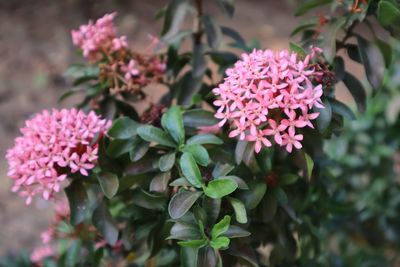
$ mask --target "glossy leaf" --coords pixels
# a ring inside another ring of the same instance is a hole
[[[212,175],[214,178],[227,175],[228,174],[234,169],[234,166],[227,164],[217,163],[213,170]],[[240,189],[240,184],[239,187]]]
[[[207,243],[207,240],[203,239],[199,239],[201,240],[197,240],[181,241],[177,242],[179,245],[183,247],[198,248],[204,247]]]
[[[305,58],[307,54],[305,50],[300,46],[292,42],[289,43],[290,50],[296,53],[301,57]]]
[[[212,134],[199,134],[191,137],[186,141],[187,145],[195,145],[212,144],[216,144],[218,145],[223,143],[223,141],[219,138],[216,136]]]
[[[289,185],[293,184],[298,180],[299,176],[295,174],[288,173],[283,175],[279,178],[279,184],[283,186],[285,185]]]
[[[159,162],[159,167],[162,172],[165,172],[171,170],[175,163],[175,158],[176,154],[175,152],[172,152],[165,154],[160,157]]]
[[[224,236],[221,236],[217,238],[210,241],[210,246],[214,248],[215,249],[223,249],[228,248],[230,243],[230,239],[229,238]]]
[[[114,174],[109,172],[101,172],[96,174],[98,180],[102,190],[107,198],[110,199],[117,193],[119,186],[119,181],[117,175]]]
[[[343,81],[346,86],[353,97],[357,105],[359,112],[365,112],[366,106],[366,93],[364,88],[360,81],[354,76],[348,72],[346,72]]]
[[[221,219],[218,223],[214,225],[211,231],[211,237],[213,240],[225,233],[229,228],[231,219],[230,216],[226,215],[225,215],[223,219]]]
[[[249,188],[247,184],[244,180],[239,177],[233,175],[230,175],[226,176],[221,176],[214,178],[217,179],[229,179],[235,182],[236,183],[237,183],[239,189],[242,189],[247,190]]]
[[[205,15],[202,18],[203,24],[204,22],[204,27],[207,38],[208,45],[214,50],[218,49],[219,46],[221,42],[222,37],[222,33],[220,28],[211,16]]]
[[[211,181],[207,184],[208,185],[203,187],[203,190],[206,195],[211,198],[221,198],[232,193],[233,192],[237,189],[238,185],[236,182],[231,179],[216,179]]]
[[[176,219],[180,218],[186,214],[196,201],[202,194],[202,192],[194,192],[183,190],[181,190],[172,197],[168,207],[168,211],[171,218]]]
[[[135,162],[143,158],[146,154],[149,148],[149,144],[148,142],[143,140],[140,138],[136,138],[135,144],[129,152],[130,160],[133,162]]]
[[[136,131],[140,124],[127,117],[123,117],[116,119],[112,126],[108,132],[108,135],[113,138],[120,139],[128,139],[136,135]]]
[[[147,126],[140,126],[137,130],[138,135],[143,139],[146,141],[151,142],[155,142],[155,143],[169,147],[176,147],[176,143],[173,141],[169,135],[160,129],[150,125],[145,125]]]
[[[118,229],[115,222],[112,218],[106,206],[102,203],[94,210],[92,220],[93,224],[100,232],[103,236],[107,243],[113,246],[115,245],[118,239]]]
[[[194,158],[191,153],[185,152],[184,152],[180,160],[180,165],[182,172],[185,177],[194,187],[201,188],[202,184],[202,177],[199,169]]]
[[[313,110],[314,112],[318,112],[320,114],[319,115],[316,120],[316,125],[319,132],[323,134],[328,128],[331,122],[332,118],[332,110],[331,105],[328,99],[324,99],[323,103],[324,107],[325,108],[320,108],[314,107]]]
[[[344,17],[340,17],[333,23],[329,25],[329,28],[324,31],[324,44],[322,48],[325,56],[328,62],[332,62],[334,58],[336,55],[336,40],[337,32],[344,26],[346,22],[346,18]]]
[[[153,178],[150,184],[149,188],[151,192],[155,192],[162,193],[166,192],[166,191],[168,187],[168,183],[171,178],[171,173],[169,172],[165,172],[157,175]]]
[[[234,225],[230,225],[228,229],[224,234],[223,232],[223,236],[225,236],[229,238],[237,238],[246,237],[251,235],[251,233],[238,226]]]
[[[87,212],[89,207],[88,198],[85,187],[80,180],[74,180],[65,190],[66,194],[68,198],[71,216],[70,214],[70,220],[73,225],[77,225],[81,223],[85,220]]]
[[[168,109],[168,110],[162,117],[161,123],[162,123],[163,128],[170,134],[177,144],[181,144],[184,142],[185,138],[185,132],[183,124],[182,113],[181,109],[177,106],[173,106]]]
[[[249,184],[249,190],[242,191],[239,198],[244,203],[247,210],[250,210],[256,208],[261,201],[265,194],[267,189],[267,187],[265,183],[254,183],[254,182]]]
[[[201,109],[193,109],[185,112],[184,111],[183,118],[184,124],[187,128],[188,127],[196,128],[204,126],[211,126],[215,125],[220,121],[214,117],[214,113]]]
[[[240,200],[233,198],[229,197],[228,200],[232,206],[234,210],[235,214],[236,221],[240,223],[247,223],[247,215],[246,210],[244,205]]]
[[[165,210],[166,199],[165,196],[161,195],[152,194],[145,191],[141,189],[137,189],[132,193],[131,198],[133,203],[138,206],[144,208],[152,210]]]
[[[391,26],[400,23],[400,10],[399,5],[394,5],[396,4],[389,0],[383,0],[379,2],[378,7],[377,13],[378,19],[383,26]]]
[[[194,158],[196,162],[202,166],[207,166],[209,162],[209,155],[207,151],[203,146],[199,145],[188,145],[184,147],[183,151],[190,153]]]
[[[349,120],[355,120],[356,118],[356,117],[352,110],[347,106],[341,102],[335,99],[331,98],[329,99],[331,104],[332,112],[340,115],[344,117]]]

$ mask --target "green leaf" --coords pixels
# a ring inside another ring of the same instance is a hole
[[[127,153],[133,149],[138,141],[136,141],[140,138],[133,138],[131,139],[115,139],[111,141],[107,147],[106,154],[112,158],[117,158],[126,153]]]
[[[295,12],[295,16],[301,16],[305,14],[309,11],[317,7],[325,5],[331,3],[331,0],[309,0],[307,1],[306,1],[298,7],[297,11]]]
[[[200,234],[198,226],[196,225],[184,222],[176,222],[172,227],[170,231],[170,235],[167,239],[189,240],[194,240],[202,238],[201,234]]]
[[[146,154],[149,148],[149,142],[145,141],[140,138],[136,138],[136,140],[135,144],[131,150],[129,152],[130,160],[133,162],[135,162],[143,158]]]
[[[365,112],[366,106],[366,93],[364,88],[360,81],[354,76],[348,72],[346,72],[344,76],[343,81],[346,86],[353,97],[357,105],[358,110],[362,113]]]
[[[116,223],[111,216],[107,208],[104,204],[105,203],[102,203],[94,210],[92,220],[93,224],[100,232],[103,236],[107,243],[113,246],[115,245],[118,239],[118,229],[116,225]]]
[[[336,55],[336,37],[339,30],[344,26],[346,22],[346,18],[345,17],[341,17],[331,24],[329,26],[324,32],[324,44],[322,48],[327,61],[331,63]]]
[[[193,109],[185,112],[184,111],[183,118],[184,124],[187,128],[188,127],[196,128],[204,126],[211,126],[215,125],[220,121],[214,117],[214,113],[201,109]]]
[[[193,186],[197,188],[201,188],[202,186],[202,177],[199,169],[194,158],[191,153],[185,152],[184,152],[180,160],[180,165],[182,172],[185,177]]]
[[[203,190],[206,195],[211,198],[221,198],[232,193],[233,192],[237,189],[238,185],[236,182],[231,179],[216,179],[211,181],[207,184],[208,185],[203,187]]]
[[[234,225],[230,225],[228,229],[223,235],[229,238],[237,238],[246,237],[251,235],[251,233],[245,230],[238,226]]]
[[[153,178],[150,184],[149,189],[151,192],[155,192],[162,193],[166,192],[168,185],[168,183],[171,178],[171,173],[169,172],[165,172],[157,175]]]
[[[211,51],[206,53],[209,55],[212,61],[218,65],[223,68],[226,68],[233,65],[233,64],[239,60],[238,56],[235,54],[231,52]]]
[[[162,172],[165,172],[171,170],[175,163],[176,152],[171,152],[166,154],[165,154],[160,157],[159,162],[159,167]]]
[[[212,240],[214,240],[218,237],[225,233],[228,229],[230,225],[231,219],[232,218],[228,215],[225,215],[223,219],[221,219],[218,223],[214,225],[211,231],[211,236]]]
[[[179,33],[180,28],[184,20],[189,9],[189,6],[186,0],[173,0],[168,4],[164,17],[164,26],[162,30],[162,35],[164,40],[169,39]]]
[[[221,26],[221,28],[222,34],[223,34],[231,38],[238,44],[243,47],[246,46],[246,42],[240,34],[235,30],[231,28],[225,26]]]
[[[254,183],[249,183],[249,190],[243,191],[241,192],[240,197],[241,201],[245,204],[246,209],[249,210],[256,208],[261,201],[265,194],[267,189],[267,187],[265,183],[259,182],[258,183],[252,182]]]
[[[98,77],[100,72],[100,69],[96,66],[88,66],[80,64],[73,64],[64,72],[64,76],[69,77],[76,79],[78,79],[84,77]]]
[[[207,151],[203,146],[199,145],[188,145],[184,147],[183,151],[190,153],[194,158],[196,162],[202,166],[207,166],[209,162],[209,155]]]
[[[225,14],[226,14],[230,17],[232,17],[234,14],[234,0],[215,0]]]
[[[372,87],[376,90],[382,86],[385,69],[385,64],[384,59],[378,47],[360,36],[357,36],[357,40],[359,45],[359,50],[361,58],[363,63],[367,78]]]
[[[171,139],[169,135],[160,129],[150,125],[146,125],[144,126],[140,126],[137,130],[138,135],[143,139],[146,141],[151,142],[155,142],[155,143],[169,147],[175,148],[177,146],[175,142]]]
[[[314,165],[314,161],[313,160],[308,154],[304,152],[305,162],[306,160],[307,173],[307,177],[310,179],[312,175]]]
[[[316,120],[316,124],[318,131],[322,134],[327,130],[331,122],[332,118],[332,109],[330,103],[328,99],[325,99],[323,100],[324,108],[320,108],[314,107],[313,109],[314,111],[319,113],[320,114],[317,118]]]
[[[197,240],[181,241],[177,242],[179,245],[183,247],[198,248],[204,247],[207,243],[207,240],[203,239],[199,239],[201,240]]]
[[[183,190],[181,190],[172,197],[168,207],[168,212],[172,219],[176,219],[180,218],[186,214],[187,212],[201,195],[202,195],[202,192],[194,192]]]
[[[298,180],[299,176],[295,174],[288,173],[283,175],[279,178],[279,184],[283,186],[285,185],[289,185],[293,184]]]
[[[222,39],[222,33],[220,28],[211,16],[205,15],[203,15],[202,19],[204,26],[205,32],[207,37],[207,41],[210,47],[215,50],[218,49]]]
[[[186,145],[194,145],[211,144],[215,144],[219,145],[224,143],[223,142],[221,139],[214,135],[210,134],[199,134],[189,138],[186,143],[188,144]]]
[[[79,239],[75,239],[77,240],[73,240],[69,245],[68,249],[66,253],[65,260],[65,266],[68,267],[75,267],[77,264],[78,259],[79,261],[79,256],[78,256],[81,249],[82,243],[83,242]]]
[[[249,189],[249,188],[245,181],[239,177],[233,175],[230,175],[226,176],[221,176],[214,178],[217,179],[229,179],[237,183],[239,189],[241,189],[245,190]]]
[[[399,6],[388,0],[383,0],[379,2],[377,12],[377,16],[379,21],[383,26],[387,27],[400,23],[400,10]]]
[[[224,176],[230,173],[234,168],[235,167],[229,164],[223,164],[218,162],[215,166],[212,173],[212,177],[216,178],[217,177]],[[239,187],[240,189],[240,184]]]
[[[117,175],[114,174],[109,172],[101,172],[96,174],[98,180],[100,184],[102,190],[107,198],[110,199],[117,193],[119,186],[119,181]]]
[[[215,249],[224,249],[228,248],[230,243],[230,239],[228,237],[222,236],[210,241],[210,246],[214,248]]]
[[[235,214],[236,221],[240,223],[247,223],[247,215],[246,210],[244,205],[240,200],[233,198],[229,197],[228,200],[232,206],[234,210]]]
[[[204,74],[207,69],[207,62],[205,56],[206,46],[203,44],[194,44],[193,46],[193,50],[192,69],[192,76],[195,78],[201,78]]]
[[[356,117],[352,110],[347,106],[343,103],[333,98],[329,98],[329,100],[331,104],[332,112],[340,115],[348,119],[349,120],[355,120],[356,118]]]
[[[197,267],[198,255],[198,248],[184,247],[182,247],[181,250],[181,261],[182,267]]]
[[[70,218],[71,224],[76,225],[80,224],[85,220],[87,212],[89,208],[88,198],[85,187],[80,180],[74,180],[65,190],[69,202],[70,212],[71,213]]]
[[[174,180],[174,181],[169,184],[171,186],[191,186],[191,185],[186,178],[182,177],[180,178],[178,178]]]
[[[288,203],[288,198],[284,190],[280,187],[275,187],[277,188],[274,188],[273,192],[275,197],[281,205],[284,205]]]
[[[392,46],[386,42],[380,39],[376,38],[376,43],[380,50],[383,56],[385,63],[386,68],[388,68],[391,66],[393,50],[392,52]]]
[[[173,106],[168,109],[168,110],[162,117],[162,118],[161,122],[163,127],[172,137],[178,144],[183,144],[183,143],[185,139],[185,130],[184,130],[182,114],[181,109],[177,106]]]
[[[245,141],[238,141],[235,150],[235,160],[238,165],[243,161],[247,166],[254,154],[253,144],[251,142]]]
[[[131,196],[132,203],[140,207],[152,210],[165,210],[166,198],[165,196],[161,195],[152,194],[143,190],[139,188],[134,191]]]
[[[108,135],[113,138],[120,139],[128,139],[136,135],[136,131],[140,124],[127,117],[121,117],[114,121],[114,122],[112,126],[108,132]]]
[[[289,45],[290,50],[296,53],[301,57],[305,58],[307,54],[305,50],[300,46],[292,42],[290,42]]]

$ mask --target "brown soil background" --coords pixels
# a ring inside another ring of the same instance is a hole
[[[69,64],[84,61],[76,56],[69,34],[70,30],[86,22],[91,18],[97,18],[108,12],[117,11],[119,15],[116,22],[119,28],[119,33],[128,35],[130,45],[140,51],[148,45],[147,33],[157,35],[161,26],[160,22],[154,22],[154,14],[164,5],[166,1],[156,0],[103,0],[99,1],[93,0],[0,0],[0,155],[0,236],[0,255],[22,249],[30,250],[40,242],[39,233],[46,229],[51,213],[51,208],[48,203],[38,200],[28,207],[20,197],[10,192],[11,181],[6,177],[7,166],[4,157],[7,148],[13,145],[13,141],[24,121],[32,114],[45,108],[60,107],[56,100],[71,85],[61,76]],[[214,14],[220,23],[237,29],[246,40],[256,39],[260,41],[262,47],[276,49],[288,46],[290,32],[301,20],[292,16],[295,9],[295,0],[236,0],[236,14],[232,20],[222,15],[217,8],[206,1],[206,13]],[[73,105],[64,102],[63,106]]]

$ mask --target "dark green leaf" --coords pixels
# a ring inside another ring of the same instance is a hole
[[[159,166],[160,170],[164,172],[169,171],[173,167],[175,163],[175,158],[176,154],[175,152],[171,152],[166,154],[165,154],[160,157],[159,162]]]
[[[112,218],[106,206],[102,203],[94,210],[92,220],[93,224],[100,232],[103,236],[107,243],[113,246],[115,245],[118,239],[118,229],[115,222]]]
[[[237,164],[239,164],[243,161],[244,163],[248,164],[250,160],[254,153],[253,145],[251,142],[243,141],[238,141],[238,142],[235,149],[235,160]]]
[[[207,126],[211,126],[215,125],[220,121],[214,117],[214,113],[201,109],[193,109],[187,111],[183,114],[183,118],[184,124],[186,127],[199,128],[197,127]]]
[[[207,166],[209,162],[209,155],[207,151],[203,146],[199,145],[188,145],[184,147],[183,151],[190,153],[194,158],[196,162],[202,166]]]
[[[332,112],[340,115],[350,120],[355,120],[356,118],[356,117],[351,109],[347,106],[341,102],[335,99],[331,98],[329,100],[331,104]]]
[[[360,55],[363,63],[367,78],[371,85],[375,90],[379,89],[382,86],[385,68],[385,64],[384,59],[378,47],[373,44],[360,36],[357,36],[357,39],[359,47]]]
[[[328,62],[332,62],[334,58],[336,55],[336,40],[337,32],[344,26],[346,22],[346,18],[344,17],[339,17],[341,18],[337,19],[334,23],[330,24],[328,28],[324,31],[324,44],[322,48],[325,56]]]
[[[192,70],[192,76],[195,78],[199,78],[203,76],[207,68],[207,64],[206,60],[205,55],[206,48],[204,44],[194,44],[193,47],[193,51]]]
[[[284,205],[288,203],[288,198],[285,192],[281,187],[278,187],[274,189],[273,192],[276,198],[281,205]]]
[[[346,72],[343,81],[346,86],[353,97],[357,105],[359,112],[365,112],[366,106],[366,93],[364,88],[360,81],[354,76],[348,72]]]
[[[211,181],[205,186],[203,188],[204,192],[208,197],[213,198],[221,198],[232,193],[233,192],[237,189],[238,185],[236,182],[231,179],[217,179]]]
[[[169,184],[171,186],[191,186],[191,185],[186,178],[182,177],[180,178],[178,178],[174,180],[174,181]]]
[[[310,0],[306,1],[298,7],[297,12],[296,10],[295,16],[300,16],[305,14],[309,11],[317,7],[331,3],[331,0]]]
[[[193,145],[212,144],[216,144],[218,145],[223,143],[223,141],[221,139],[214,135],[210,134],[199,134],[194,136],[193,136],[187,140],[187,145]]]
[[[143,158],[146,154],[149,148],[149,144],[148,142],[143,140],[140,138],[136,138],[136,141],[134,146],[129,152],[130,160],[133,162],[135,162]]]
[[[183,247],[198,248],[204,247],[207,243],[207,240],[203,239],[199,239],[201,240],[197,240],[181,241],[177,242],[179,245]]]
[[[311,178],[314,166],[314,162],[312,158],[306,153],[304,151],[304,155],[306,163],[307,171],[307,176],[309,180]]]
[[[250,210],[256,208],[261,201],[264,196],[266,192],[267,188],[266,184],[261,182],[257,183],[254,182],[249,184],[249,190],[244,191],[240,193],[240,198],[245,205],[247,210]]]
[[[202,18],[204,25],[205,32],[207,37],[207,41],[210,47],[215,50],[218,49],[219,46],[221,42],[222,37],[222,33],[220,28],[214,20],[213,18],[205,14]]]
[[[111,141],[107,147],[107,155],[111,157],[112,158],[117,158],[124,154],[129,152],[133,149],[135,148],[137,142],[138,142],[137,138],[133,138],[131,139],[115,139]]]
[[[198,248],[182,247],[181,250],[181,261],[182,267],[197,267],[198,253]]]
[[[229,197],[228,200],[232,206],[234,210],[235,214],[236,221],[240,223],[247,223],[247,215],[246,210],[244,205],[240,200],[233,198]]]
[[[183,124],[182,114],[181,109],[177,106],[173,106],[168,109],[168,110],[162,117],[162,118],[161,122],[163,127],[172,137],[176,142],[176,143],[181,144],[184,142],[185,138],[185,132]]]
[[[173,0],[168,4],[164,17],[164,26],[162,30],[163,39],[168,39],[175,35],[179,32],[181,25],[183,22],[189,9],[189,8],[188,4],[186,0]]]
[[[394,5],[396,4],[389,0],[383,0],[379,2],[378,6],[377,15],[378,19],[382,25],[387,27],[390,26],[400,23],[400,10],[399,5]]]
[[[221,28],[222,34],[223,34],[231,38],[237,43],[242,46],[246,46],[246,42],[240,34],[235,30],[231,28],[223,26],[221,26]]]
[[[196,225],[191,224],[183,222],[176,222],[173,226],[170,231],[170,235],[168,239],[189,240],[197,240],[202,238],[201,234],[200,234],[198,226]]]
[[[76,266],[79,259],[79,253],[81,249],[82,243],[83,242],[79,239],[75,239],[77,240],[73,240],[69,246],[65,257],[65,266],[68,267],[74,267]]]
[[[213,170],[212,175],[214,178],[227,175],[228,174],[234,169],[234,166],[227,164],[217,163]],[[239,187],[240,189],[240,184]]]
[[[168,207],[168,211],[171,217],[171,218],[176,219],[181,218],[192,206],[196,201],[202,194],[202,192],[194,192],[183,190],[181,190],[172,197]]]
[[[392,49],[391,45],[384,41],[377,38],[376,41],[376,43],[380,50],[384,58],[386,68],[389,68],[391,64],[392,60]]]
[[[229,238],[235,238],[246,237],[251,235],[251,233],[245,230],[238,226],[234,225],[230,225],[228,229],[223,235]]]
[[[160,129],[150,125],[146,125],[144,126],[140,126],[137,130],[138,135],[143,139],[146,141],[150,142],[154,142],[168,147],[173,147],[173,148],[177,146],[175,142],[172,140],[170,136]]]
[[[85,220],[88,209],[88,198],[85,187],[80,180],[74,180],[65,190],[66,194],[68,198],[71,216],[70,214],[70,220],[73,225],[77,225],[81,223]]]
[[[320,108],[314,107],[313,109],[314,111],[319,113],[320,114],[317,118],[316,120],[316,124],[317,128],[322,135],[328,128],[331,122],[332,118],[332,109],[330,103],[328,99],[325,99],[323,100],[324,108]]]
[[[180,160],[180,166],[183,174],[188,181],[194,186],[198,188],[201,188],[202,184],[202,177],[199,169],[194,158],[190,153],[186,152],[184,152]]]
[[[150,184],[150,186],[149,188],[151,192],[156,192],[161,193],[166,192],[168,185],[168,183],[171,178],[171,173],[169,172],[165,172],[157,175],[153,178]]]
[[[166,200],[165,196],[159,195],[151,194],[141,189],[136,189],[133,193],[131,197],[132,202],[136,205],[143,208],[154,210],[164,210],[165,208]]]
[[[248,189],[248,186],[244,180],[239,177],[231,175],[227,175],[229,176],[221,176],[214,178],[217,179],[229,179],[235,182],[236,183],[237,183],[239,189],[243,189],[246,190]]]
[[[286,185],[290,185],[294,183],[298,180],[299,176],[295,174],[288,173],[283,175],[279,178],[279,184],[283,186]]]
[[[140,124],[127,117],[123,117],[116,119],[109,131],[108,130],[108,135],[113,138],[120,139],[128,139],[136,135],[136,131]]]
[[[117,175],[114,174],[109,172],[101,172],[96,174],[98,180],[100,184],[102,190],[107,198],[110,199],[117,193],[119,186],[119,181]]]

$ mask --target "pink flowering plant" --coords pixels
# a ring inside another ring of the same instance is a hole
[[[117,34],[117,13],[111,13],[71,31],[72,40],[86,64],[72,66],[65,75],[74,79],[74,89],[63,94],[62,99],[76,93],[84,93],[84,100],[74,109],[45,111],[29,119],[6,156],[9,163],[9,176],[14,182],[12,190],[25,198],[27,205],[39,197],[56,204],[55,218],[41,236],[44,243],[29,256],[29,266],[329,266],[331,258],[320,251],[326,248],[320,232],[330,230],[319,222],[335,217],[338,198],[330,194],[330,181],[324,180],[323,171],[329,159],[323,149],[324,142],[332,136],[340,134],[344,121],[355,119],[354,110],[335,98],[336,84],[342,80],[352,94],[360,113],[365,109],[367,93],[359,79],[345,70],[344,61],[337,53],[342,49],[351,50],[350,59],[360,62],[365,68],[370,87],[377,89],[383,84],[384,71],[390,64],[390,44],[379,39],[379,45],[357,33],[357,25],[366,23],[367,17],[376,18],[396,38],[396,27],[386,21],[386,5],[399,6],[391,1],[327,1],[316,1],[299,6],[298,15],[324,4],[332,4],[333,13],[295,30],[293,34],[304,34],[298,44],[291,43],[285,48],[275,51],[248,44],[234,29],[220,25],[208,14],[202,0],[171,0],[159,15],[164,21],[160,39],[152,36],[147,53],[134,52],[130,47],[128,38]],[[164,86],[168,91],[156,102],[152,101],[147,90],[151,86]],[[231,1],[215,0],[228,17],[233,15],[234,7]],[[192,49],[184,49],[183,42],[192,42]],[[348,41],[353,37],[358,40],[358,46]],[[184,17],[193,27],[185,28]],[[144,111],[139,111],[138,103],[146,106]]]

